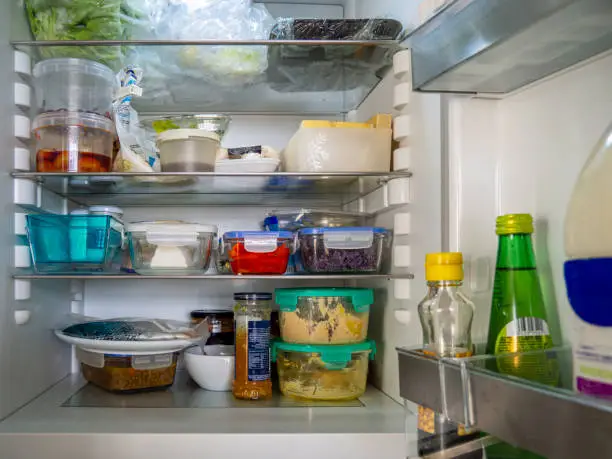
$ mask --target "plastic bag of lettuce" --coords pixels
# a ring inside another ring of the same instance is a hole
[[[145,29],[148,18],[144,10],[147,0],[25,0],[25,6],[28,16],[31,30],[36,40],[128,40],[134,37],[135,28]],[[68,57],[85,58],[97,61],[116,69],[122,65],[123,48],[116,46],[59,46],[57,47],[40,47],[40,53],[42,58]]]

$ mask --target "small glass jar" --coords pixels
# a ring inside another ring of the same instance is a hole
[[[236,302],[234,308],[235,332],[235,377],[233,385],[233,394],[236,398],[253,400],[270,398],[272,394],[272,388],[270,358],[270,330],[272,293],[237,293],[233,295]]]

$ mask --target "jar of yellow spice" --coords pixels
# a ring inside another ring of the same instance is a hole
[[[275,289],[275,299],[280,309],[280,328],[282,341],[289,343],[310,344],[346,344],[363,342],[367,337],[370,307],[374,297],[372,289],[354,288],[306,288],[302,289]]]

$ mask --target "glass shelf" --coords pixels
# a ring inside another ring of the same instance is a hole
[[[234,173],[220,174],[212,172],[206,173],[154,173],[148,174],[120,173],[98,174],[17,172],[10,174],[15,178],[32,180],[49,190],[82,205],[112,204],[120,206],[157,205],[204,205],[323,206],[338,207],[354,201],[376,190],[391,180],[411,177],[410,171],[383,173],[272,173],[262,174]]]
[[[141,114],[204,113],[208,112],[235,113],[280,113],[306,115],[322,115],[345,113],[358,107],[391,68],[393,55],[399,48],[399,41],[393,40],[376,41],[342,40],[269,40],[229,41],[203,40],[182,41],[166,40],[47,41],[11,41],[15,48],[26,51],[37,60],[52,57],[84,57],[107,56],[102,61],[117,70],[126,63],[139,66],[144,69],[143,96],[134,100],[134,106]],[[239,55],[251,56],[260,55],[263,62],[257,69],[250,72],[231,71],[222,59],[236,60]]]
[[[419,350],[399,349],[400,394],[406,399],[445,414],[454,421],[475,427],[517,447],[551,458],[572,459],[579,457],[601,457],[600,451],[612,451],[612,437],[608,434],[612,423],[612,401],[580,393],[575,389],[576,371],[573,364],[572,348],[562,347],[542,351],[496,356],[486,355],[463,359],[438,359],[426,356]]]
[[[81,273],[69,274],[41,274],[28,272],[13,275],[13,278],[22,280],[31,279],[72,279],[95,280],[181,280],[197,279],[202,280],[226,280],[230,281],[249,280],[268,280],[291,281],[310,281],[314,280],[323,281],[353,280],[406,279],[413,279],[414,275],[410,273],[400,274],[334,274],[324,275],[306,274],[284,275],[228,275],[212,274],[190,275],[143,275],[123,273],[99,273],[85,274]]]

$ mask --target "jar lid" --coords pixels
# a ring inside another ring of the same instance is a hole
[[[90,206],[89,208],[89,212],[93,213],[114,214],[123,215],[124,213],[123,209],[120,208],[115,206]]]
[[[299,298],[309,297],[314,298],[342,297],[349,298],[353,306],[357,312],[366,312],[370,310],[370,305],[374,303],[374,296],[373,289],[361,288],[293,288],[289,289],[275,289],[275,300],[282,312],[292,312],[296,310]]]
[[[253,300],[270,301],[272,298],[272,294],[265,292],[239,292],[234,294],[234,300]]]
[[[208,317],[212,315],[224,315],[233,316],[233,311],[229,310],[216,310],[210,309],[212,310],[194,310],[190,312],[190,317],[196,319],[203,319]]]
[[[115,84],[115,74],[112,69],[100,63],[86,59],[72,58],[56,58],[40,61],[33,68],[33,76],[37,78],[49,73],[64,72],[68,71],[80,74],[96,76],[106,79],[111,84]]]
[[[94,128],[109,132],[114,132],[114,122],[104,116],[86,112],[64,111],[58,111],[56,112],[49,112],[38,115],[34,120],[32,124],[32,131],[39,129],[54,126],[78,126],[86,128]]]
[[[318,354],[328,370],[340,370],[346,367],[351,360],[354,353],[365,352],[369,352],[369,359],[373,360],[376,354],[376,346],[374,340],[369,340],[360,343],[337,345],[331,345],[327,344],[319,345],[288,343],[280,340],[274,340],[271,344],[271,361],[276,363],[278,351]]]
[[[157,144],[162,143],[167,141],[182,140],[187,140],[191,138],[209,139],[214,141],[220,143],[220,138],[218,134],[214,132],[207,131],[202,129],[170,129],[172,130],[163,131],[157,135]]]

